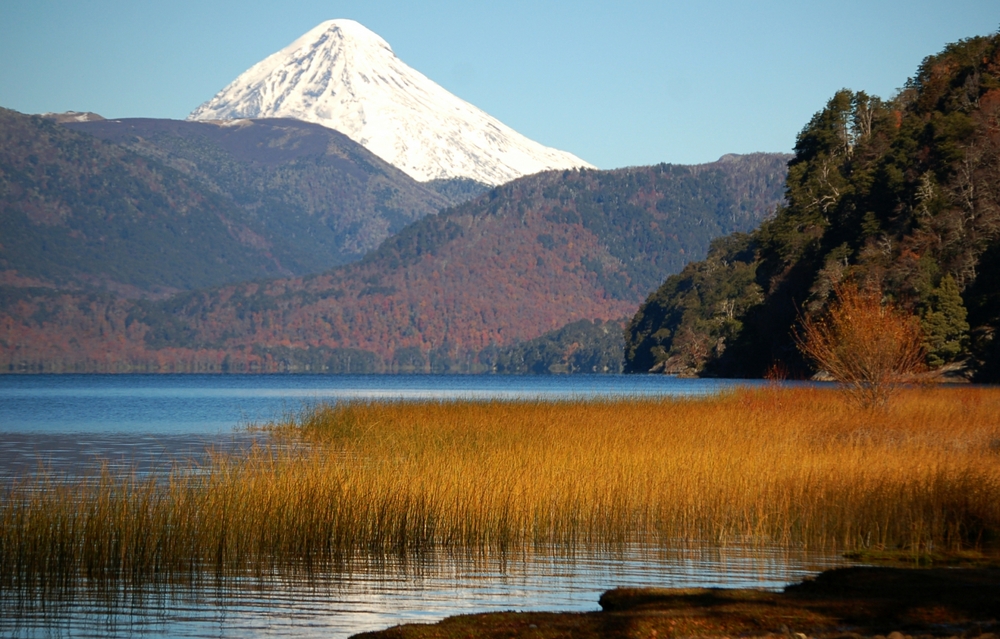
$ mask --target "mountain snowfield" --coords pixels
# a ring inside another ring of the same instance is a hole
[[[325,21],[286,47],[250,68],[214,97],[190,113],[188,120],[222,120],[248,118],[291,117],[336,129],[419,181],[467,177],[494,186],[521,176],[546,170],[593,166],[574,155],[542,145],[523,136],[476,107],[455,96],[397,58],[386,41],[357,22],[345,19]]]

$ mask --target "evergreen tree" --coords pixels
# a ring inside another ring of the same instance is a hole
[[[924,346],[927,352],[927,364],[935,368],[957,360],[967,351],[969,327],[967,320],[967,313],[957,284],[951,275],[947,275],[942,278],[939,286],[932,291],[928,297],[926,306],[921,313],[921,323],[925,338]]]
[[[934,368],[970,358],[970,370],[980,381],[1000,380],[1000,304],[993,293],[1000,259],[988,253],[1000,251],[1000,73],[1000,34],[961,41],[926,59],[915,76],[898,95],[887,102],[860,92],[840,91],[809,122],[798,137],[787,179],[785,205],[748,238],[754,254],[741,270],[714,269],[713,257],[687,266],[681,276],[712,272],[696,289],[677,276],[671,278],[641,307],[630,325],[625,366],[627,371],[671,370],[664,362],[687,351],[698,355],[694,373],[733,376],[761,376],[773,361],[797,374],[810,375],[816,363],[803,360],[793,347],[797,327],[814,319],[829,306],[831,290],[847,278],[864,287],[878,287],[904,311],[920,320],[928,364]],[[720,292],[751,272],[760,302],[737,306],[726,317],[725,349],[715,348],[717,323],[690,321],[696,307],[689,298],[694,290],[699,300],[731,297]]]

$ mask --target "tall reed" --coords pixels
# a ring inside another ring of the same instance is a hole
[[[991,547],[1000,532],[1000,390],[976,388],[904,390],[886,412],[855,411],[826,389],[741,390],[704,399],[646,399],[545,402],[356,402],[318,408],[286,422],[267,425],[274,443],[239,454],[214,455],[199,468],[180,468],[166,477],[141,478],[104,473],[93,481],[71,484],[44,477],[26,478],[7,487],[0,499],[0,591],[54,592],[81,584],[136,588],[152,584],[248,576],[273,577],[348,570],[359,562],[424,559],[441,552],[483,557],[538,550],[615,547],[628,541],[668,547],[687,542],[796,545],[838,551],[868,547],[909,549]]]

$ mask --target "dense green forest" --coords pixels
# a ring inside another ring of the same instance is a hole
[[[786,202],[774,217],[749,234],[739,233],[714,241],[706,259],[689,264],[652,293],[629,324],[626,337],[626,371],[658,371],[685,375],[762,376],[769,371],[803,378],[813,372],[796,347],[794,335],[803,318],[824,312],[835,285],[848,279],[884,291],[885,296],[918,316],[924,329],[928,366],[988,381],[1000,380],[1000,341],[994,338],[1000,325],[1000,111],[1000,35],[962,40],[925,59],[915,75],[895,97],[886,100],[849,90],[839,91],[799,134],[785,184]]]
[[[503,374],[612,374],[622,372],[624,344],[623,331],[624,321],[579,320],[525,342],[502,348],[490,347],[477,356],[487,372]]]

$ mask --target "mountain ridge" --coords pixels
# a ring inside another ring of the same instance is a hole
[[[162,293],[242,279],[289,273],[262,248],[246,241],[236,207],[170,168],[125,149],[36,116],[0,109],[0,248],[0,272],[53,286],[91,286],[98,283],[122,290],[131,288]]]
[[[431,185],[417,183],[400,170],[371,153],[341,133],[317,124],[286,118],[247,119],[215,123],[135,118],[63,124],[74,130],[85,132],[166,164],[205,183],[215,191],[235,202],[246,214],[245,223],[257,233],[282,246],[274,248],[292,273],[301,275],[357,260],[403,226],[455,203],[455,197],[443,195]]]
[[[160,119],[82,120],[72,116],[59,125],[51,116],[37,117],[0,109],[0,245],[0,274],[6,283],[25,282],[60,288],[104,287],[127,296],[163,296],[184,290],[272,276],[314,273],[358,259],[402,227],[467,195],[448,196],[417,182],[340,133],[318,125],[290,120],[244,121],[223,125]]]
[[[679,270],[688,260],[703,254],[711,238],[732,229],[751,229],[781,201],[787,155],[760,154],[694,167],[663,165],[606,171],[582,170],[555,171],[523,177],[465,203],[414,222],[359,261],[316,275],[242,283],[179,295],[167,300],[131,303],[105,295],[81,299],[55,291],[20,290],[0,318],[10,339],[0,341],[0,369],[28,371],[271,371],[358,372],[421,371],[472,372],[511,367],[504,349],[577,321],[615,321],[632,314],[647,291],[667,273]],[[611,367],[613,363],[596,354],[588,362],[566,359],[567,367]]]

